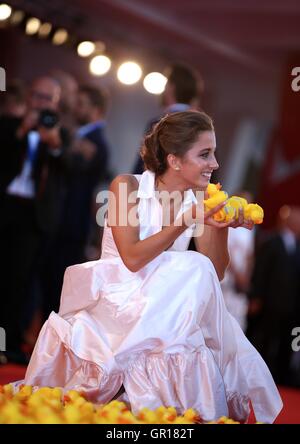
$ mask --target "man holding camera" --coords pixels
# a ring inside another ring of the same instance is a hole
[[[108,103],[108,93],[102,88],[89,85],[81,85],[76,96],[76,105],[74,111],[74,117],[78,125],[71,144],[64,157],[64,163],[66,183],[66,191],[64,197],[64,203],[61,220],[57,234],[51,247],[48,251],[42,268],[41,283],[43,290],[43,311],[44,321],[48,318],[52,310],[58,311],[63,278],[66,267],[86,261],[85,250],[93,228],[96,229],[96,236],[102,237],[92,215],[92,210],[94,202],[94,192],[96,188],[111,180],[109,162],[110,147],[106,135],[106,123],[105,119]]]
[[[1,149],[0,176],[0,209],[1,213],[0,228],[1,264],[2,279],[0,284],[1,288],[0,326],[5,328],[7,341],[7,359],[16,362],[22,362],[24,357],[20,351],[23,313],[28,295],[40,243],[43,235],[53,232],[58,222],[62,203],[63,177],[61,163],[62,154],[68,142],[66,133],[59,126],[56,112],[60,98],[60,88],[57,82],[50,77],[41,77],[34,80],[28,93],[26,114],[22,120],[15,118],[0,118],[0,145]]]

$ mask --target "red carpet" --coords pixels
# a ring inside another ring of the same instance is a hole
[[[0,366],[0,384],[5,384],[9,382],[18,380],[23,378],[25,374],[26,368],[25,366],[21,366],[12,364],[8,364],[6,365]]]
[[[276,424],[300,424],[300,389],[296,389],[284,387],[279,387],[279,390],[282,397],[284,406],[282,411],[276,420]],[[18,380],[23,378],[25,374],[26,367],[9,364],[0,367],[0,384],[5,384],[9,382]],[[252,414],[249,422],[252,423],[254,422],[254,417]]]

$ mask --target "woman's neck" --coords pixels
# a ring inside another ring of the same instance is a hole
[[[155,189],[159,191],[166,191],[170,193],[177,191],[184,193],[188,188],[186,184],[182,182],[182,178],[181,180],[176,173],[174,174],[171,170],[166,172],[162,175],[155,178]]]

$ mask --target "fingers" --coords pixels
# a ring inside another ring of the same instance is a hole
[[[236,228],[240,226],[243,226],[244,222],[244,217],[243,210],[241,209],[238,210],[238,215],[237,219],[234,219],[230,221],[230,225],[228,225],[232,228]]]
[[[212,217],[207,218],[209,219],[205,219],[205,224],[208,225],[218,228],[226,228],[230,226],[231,226],[232,221],[226,222],[219,222],[215,221]]]
[[[206,212],[205,211],[204,218],[205,224],[207,224],[213,226],[217,228],[223,228],[230,227],[232,228],[243,227],[247,229],[252,230],[254,226],[254,222],[250,220],[245,219],[244,214],[243,208],[238,209],[238,217],[227,222],[219,222],[214,220],[213,216],[225,206],[227,201],[225,201],[211,209]]]
[[[244,219],[244,217],[242,218],[240,218],[237,220],[232,221],[229,226],[232,228],[242,227],[247,229],[252,230],[254,226],[254,222],[253,221]]]
[[[244,216],[243,209],[240,208],[238,214],[238,221],[239,225],[242,225],[244,222]]]
[[[247,229],[252,230],[254,226],[254,222],[252,221],[245,221],[243,225],[242,226]]]
[[[212,216],[219,211],[226,205],[226,201],[225,201],[220,204],[218,204],[218,205],[211,209],[206,212],[205,213],[204,217],[207,218],[211,217]]]
[[[227,222],[219,222],[214,220],[213,215],[218,211],[223,208],[223,207],[226,203],[225,201],[217,206],[205,213],[204,219],[206,224],[218,228],[225,228],[230,227],[232,228],[243,227],[247,229],[252,230],[254,226],[254,225],[253,221],[245,219],[244,216],[243,209],[239,209],[238,215],[237,219],[234,219]]]
[[[26,133],[36,126],[38,122],[38,112],[33,110],[29,113],[27,113],[25,117],[23,119],[21,124],[20,129],[22,132]]]

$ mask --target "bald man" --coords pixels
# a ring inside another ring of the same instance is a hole
[[[46,76],[43,77],[40,77],[34,80],[31,85],[28,96],[28,107],[31,109],[39,110],[47,108],[48,109],[57,110],[61,95],[61,89],[59,83],[53,78]]]
[[[22,319],[30,291],[31,279],[37,259],[42,237],[51,236],[58,225],[61,211],[64,178],[62,164],[63,154],[68,144],[68,138],[66,132],[60,127],[57,112],[61,91],[58,82],[50,77],[39,77],[33,81],[28,91],[26,113],[22,119],[14,118],[0,118],[0,210],[1,214],[0,227],[0,252],[1,268],[3,275],[0,284],[1,305],[0,310],[0,326],[6,330],[8,360],[15,362],[26,362],[20,350],[22,341]],[[40,119],[42,111],[46,112],[46,121]]]
[[[21,173],[27,158],[29,159],[29,167],[33,166],[33,158],[36,158],[38,142],[43,141],[40,134],[36,134],[38,129],[38,122],[41,111],[45,109],[56,111],[59,103],[61,93],[59,84],[53,79],[49,77],[39,77],[33,81],[27,94],[26,103],[26,111],[23,119],[5,117],[0,120],[0,125],[1,133],[0,137],[2,152],[1,152],[0,187],[0,194],[4,194],[7,192],[12,195],[17,195],[25,197],[29,197],[35,193],[27,191],[33,186],[30,182],[31,171],[28,171],[27,178],[23,177],[23,182],[28,180],[24,187],[10,192],[7,188],[11,181]],[[54,148],[60,143],[59,136],[59,128],[56,126],[55,131],[50,131],[50,148]],[[46,143],[48,142],[49,134],[43,135]],[[28,147],[31,141],[32,148]],[[29,133],[35,129],[35,133]]]
[[[61,95],[61,88],[57,81],[49,77],[44,76],[36,79],[32,82],[27,95],[27,109],[23,119],[18,127],[17,136],[20,139],[26,136],[30,130],[37,127],[40,113],[43,110],[57,111]]]

